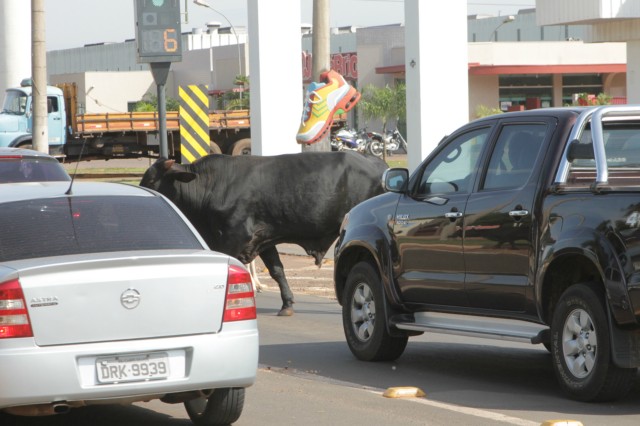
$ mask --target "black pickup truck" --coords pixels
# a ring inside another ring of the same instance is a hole
[[[335,251],[335,290],[343,311],[343,324],[348,346],[358,359],[370,361],[394,360],[403,353],[409,337],[428,331],[542,344],[549,350],[560,386],[571,398],[584,401],[614,400],[628,394],[640,365],[640,106],[552,108],[502,114],[473,121],[446,137],[410,176],[406,169],[388,169],[383,179],[387,192],[358,205],[345,217]]]

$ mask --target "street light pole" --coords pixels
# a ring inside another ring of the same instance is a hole
[[[195,4],[209,9],[222,16],[226,20],[230,27],[235,37],[238,51],[238,63],[239,75],[242,76],[244,75],[242,71],[241,49],[240,48],[239,38],[234,26],[224,14],[217,10],[213,8],[208,4],[206,0],[192,0]]]
[[[45,33],[45,15],[44,0],[31,0],[32,45],[32,110],[33,116],[32,141],[32,145],[35,150],[49,154],[48,131],[47,90],[46,44]]]
[[[217,22],[212,22],[207,23],[207,26],[209,38],[209,48],[210,70],[210,84],[211,82],[210,90],[213,90],[217,85],[215,72],[214,65],[213,46],[212,35],[213,30],[217,30],[221,25]]]
[[[490,36],[489,41],[498,41],[497,38],[497,32],[500,27],[515,20],[515,17],[512,15],[508,15],[508,16],[504,18],[502,22],[494,29]]]
[[[312,81],[319,81],[321,73],[330,69],[330,21],[329,17],[330,11],[330,0],[313,0],[313,22],[312,45]],[[317,142],[311,145],[302,145],[303,152],[314,151],[331,151],[329,136],[328,133]]]

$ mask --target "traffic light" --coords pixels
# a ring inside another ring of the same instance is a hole
[[[176,62],[181,61],[181,51],[180,0],[135,0],[136,39],[138,62]]]

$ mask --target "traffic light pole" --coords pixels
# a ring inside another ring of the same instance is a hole
[[[157,86],[159,153],[161,157],[169,158],[166,124],[166,84],[171,63],[181,61],[182,57],[180,18],[180,7],[179,0],[135,0],[136,41],[138,63],[149,63],[152,75]]]
[[[157,87],[158,113],[159,151],[160,157],[169,158],[166,125],[166,89],[165,87],[171,63],[169,62],[155,62],[150,64],[151,72]]]

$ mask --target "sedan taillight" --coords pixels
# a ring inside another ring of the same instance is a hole
[[[0,339],[5,338],[32,337],[33,333],[31,328],[24,295],[18,279],[0,283]]]
[[[256,308],[254,294],[251,277],[248,271],[241,267],[234,265],[230,265],[228,270],[227,291],[223,321],[227,322],[231,321],[248,320],[257,318]]]

